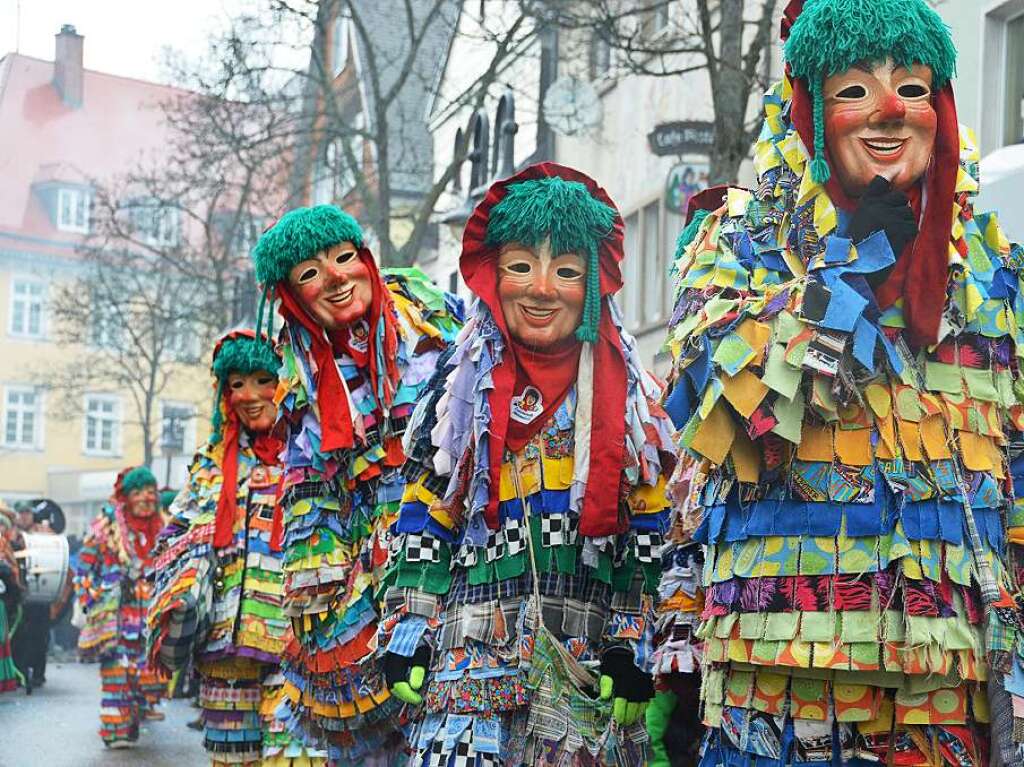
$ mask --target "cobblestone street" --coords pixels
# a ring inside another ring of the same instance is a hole
[[[0,754],[0,767],[130,767],[200,767],[207,764],[202,748],[201,735],[184,725],[199,713],[184,700],[167,701],[162,707],[167,716],[165,721],[145,723],[138,743],[133,749],[117,751],[105,749],[97,733],[100,691],[98,666],[73,663],[51,663],[47,670],[47,684],[28,697],[21,691],[0,696],[0,722],[2,726],[4,747]]]

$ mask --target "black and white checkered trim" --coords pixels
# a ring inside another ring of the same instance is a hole
[[[504,537],[501,530],[489,530],[487,541],[485,548],[485,558],[487,562],[492,562],[502,556],[504,552]]]
[[[507,519],[503,531],[505,539],[507,554],[511,556],[526,550],[527,545],[527,541],[526,537],[527,533],[525,522],[521,519]]]
[[[477,562],[477,552],[478,548],[465,541],[464,543],[459,546],[453,559],[453,566],[459,566],[465,568],[473,567]]]
[[[439,562],[441,541],[437,538],[421,534],[409,534],[406,536],[405,549],[407,562]]]
[[[634,552],[637,560],[642,563],[653,563],[661,560],[662,537],[660,534],[648,532],[636,532],[634,542]]]
[[[572,544],[576,543],[578,528],[578,521],[576,515],[558,515],[546,515],[541,517],[541,542],[544,547]]]

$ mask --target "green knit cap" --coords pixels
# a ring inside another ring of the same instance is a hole
[[[168,510],[179,492],[176,490],[170,489],[166,489],[160,492],[160,505],[163,510]]]
[[[281,365],[281,360],[269,342],[261,338],[238,334],[224,339],[215,352],[212,368],[217,384],[211,420],[212,432],[210,442],[215,445],[220,440],[223,421],[221,402],[228,377],[232,372],[247,375],[262,371],[268,372],[276,376]]]
[[[156,487],[157,481],[151,470],[145,466],[139,466],[128,472],[124,477],[122,483],[122,491],[125,495],[130,492],[138,490],[151,485]]]
[[[825,159],[823,85],[825,78],[846,71],[859,62],[878,62],[890,57],[899,65],[909,67],[917,63],[932,68],[934,91],[943,88],[955,74],[956,51],[948,28],[937,13],[923,0],[808,0],[791,28],[784,50],[785,59],[793,76],[806,79],[813,99],[814,121],[814,156],[811,167],[813,180],[823,184],[830,178],[830,170]]]
[[[364,242],[360,226],[353,217],[333,205],[319,205],[311,208],[297,208],[287,213],[262,235],[251,253],[257,282],[265,288],[271,287],[288,278],[289,271],[300,262],[313,258],[321,251],[343,242],[351,242],[360,248]]]
[[[246,375],[261,371],[266,371],[276,375],[282,362],[268,341],[244,335],[235,335],[224,340],[215,354],[212,366],[212,372],[219,381],[224,382],[230,373],[240,373]]]
[[[498,246],[515,241],[532,248],[550,238],[551,253],[556,256],[572,252],[587,256],[586,292],[583,314],[576,336],[579,340],[592,343],[597,341],[600,318],[600,277],[599,248],[602,241],[613,229],[616,213],[611,207],[591,196],[585,184],[556,177],[528,180],[508,186],[505,196],[494,206],[489,215],[485,244]]]

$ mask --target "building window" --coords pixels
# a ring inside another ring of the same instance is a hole
[[[178,455],[183,453],[194,446],[194,427],[195,409],[191,404],[165,401],[161,403],[161,430],[160,447],[165,455]]]
[[[611,75],[612,53],[611,46],[605,35],[598,29],[592,36],[590,50],[590,79],[595,80]]]
[[[332,51],[331,58],[333,75],[337,77],[345,69],[348,58],[349,30],[349,19],[346,13],[341,13],[335,19],[332,34]]]
[[[10,386],[5,388],[3,442],[5,447],[16,449],[33,449],[42,447],[42,395],[31,387],[22,387]]]
[[[9,324],[10,335],[34,338],[42,338],[45,333],[45,302],[46,288],[45,283],[35,280],[13,278],[11,285],[11,310]]]
[[[650,39],[658,36],[668,28],[670,17],[670,8],[672,0],[659,0],[658,5],[643,11],[644,14],[641,21],[643,34]]]
[[[1006,145],[1024,142],[1024,13],[1008,21],[1006,27],[1005,110],[1003,143]]]
[[[59,188],[58,193],[57,218],[57,227],[62,231],[88,233],[91,203],[91,196],[87,190],[71,188]]]
[[[100,302],[95,300],[93,305],[97,309],[93,312],[89,327],[89,341],[92,346],[101,349],[120,349],[124,342],[124,327],[117,317],[112,316],[102,310]]]
[[[178,208],[155,199],[134,201],[131,206],[132,225],[139,240],[153,247],[172,247],[178,244],[180,235],[180,212]]]
[[[87,395],[85,402],[84,453],[95,455],[117,455],[120,451],[121,417],[120,399],[113,395]]]

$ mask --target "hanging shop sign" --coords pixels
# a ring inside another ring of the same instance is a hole
[[[706,121],[675,121],[657,125],[648,135],[648,139],[651,150],[657,156],[693,154],[709,154],[714,141],[714,130],[713,123]]]

